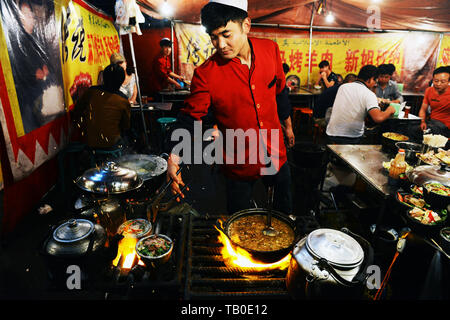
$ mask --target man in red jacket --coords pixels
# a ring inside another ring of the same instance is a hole
[[[277,95],[283,94],[285,79],[278,45],[270,40],[247,37],[252,23],[247,14],[247,0],[211,0],[201,11],[202,23],[210,37],[217,52],[196,69],[191,84],[191,95],[185,100],[185,104],[178,115],[178,127],[191,128],[212,114],[227,147],[223,155],[224,162],[219,164],[226,179],[227,207],[229,214],[252,207],[252,191],[255,183],[260,177],[266,186],[274,185],[274,209],[288,214],[292,214],[291,178],[283,135],[293,136],[289,112],[278,114],[279,109],[288,109],[284,106],[277,105]],[[174,179],[171,192],[184,196],[179,188],[184,185],[180,175],[176,175],[180,162],[180,156],[170,147],[171,153],[168,162],[167,176]],[[235,143],[235,137],[227,134],[239,132],[247,134],[245,143],[240,145]],[[262,152],[267,152],[268,157],[256,159]],[[294,139],[288,139],[289,146]]]
[[[160,42],[161,52],[154,58],[152,66],[152,74],[151,83],[150,87],[152,95],[157,95],[157,93],[163,90],[167,89],[172,85],[177,89],[181,89],[181,87],[177,80],[183,80],[183,77],[172,72],[171,56],[172,48],[171,46],[172,44],[171,40],[167,38],[163,38]]]

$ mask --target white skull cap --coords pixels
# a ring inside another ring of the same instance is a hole
[[[248,1],[246,0],[210,0],[210,2],[220,3],[221,4],[231,6],[238,8],[247,12],[248,6]]]

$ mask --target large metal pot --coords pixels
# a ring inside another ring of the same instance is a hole
[[[367,241],[345,229],[341,231],[332,229],[318,229],[303,238],[295,245],[286,278],[286,282],[289,293],[295,298],[326,299],[343,299],[347,298],[354,299],[361,298],[367,279],[366,268],[373,262],[373,250]]]
[[[88,279],[94,277],[100,273],[103,269],[109,265],[117,254],[118,246],[118,241],[122,238],[118,234],[110,240],[107,239],[106,232],[102,226],[85,219],[70,219],[57,226],[53,226],[41,245],[40,252],[45,259],[48,269],[50,278],[63,286],[68,276],[68,266],[75,266],[79,268],[83,279]]]
[[[228,219],[224,222],[223,228],[222,230],[229,239],[233,246],[241,248],[245,250],[250,254],[252,258],[263,263],[271,263],[276,262],[280,260],[290,253],[295,244],[298,240],[298,236],[296,228],[296,225],[293,220],[286,215],[280,212],[272,210],[272,219],[274,218],[279,220],[287,224],[291,228],[294,233],[295,237],[291,244],[283,249],[272,251],[261,251],[248,249],[243,247],[236,243],[231,239],[230,232],[230,225],[235,221],[239,219],[247,216],[256,215],[260,215],[267,216],[269,211],[267,209],[259,208],[252,209],[248,209],[240,211],[234,214]]]
[[[118,166],[115,162],[109,161],[99,168],[93,168],[84,172],[82,176],[78,177],[75,182],[78,187],[86,192],[103,195],[109,195],[122,194],[137,189],[142,186],[143,180],[138,175],[136,171],[126,168]]]

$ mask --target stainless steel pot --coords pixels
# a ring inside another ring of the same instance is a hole
[[[90,193],[106,195],[113,194],[120,194],[137,189],[142,186],[143,180],[138,175],[136,171],[126,168],[118,166],[115,162],[109,161],[99,168],[93,168],[84,172],[82,176],[78,177],[75,182],[78,187],[85,191]]]
[[[286,279],[287,287],[291,295],[295,298],[328,299],[361,298],[367,280],[366,269],[373,261],[373,251],[369,243],[359,236],[352,233],[347,229],[340,231],[332,229],[317,229],[299,241],[294,247]]]
[[[52,280],[56,280],[57,284],[64,286],[68,276],[67,271],[69,266],[75,266],[79,268],[84,279],[96,277],[105,268],[109,265],[117,254],[118,247],[118,243],[122,236],[117,235],[108,241],[105,229],[100,225],[85,219],[70,219],[57,226],[52,227],[40,247],[40,253],[45,259],[49,275]]]

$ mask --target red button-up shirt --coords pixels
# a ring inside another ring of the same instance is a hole
[[[224,152],[225,174],[233,178],[248,180],[255,179],[261,176],[261,168],[266,167],[258,155],[256,165],[254,160],[256,155],[264,150],[256,141],[247,142],[244,148],[235,145],[234,151],[235,157],[234,164],[230,164],[230,155],[225,152],[227,142],[225,129],[241,129],[245,131],[253,128],[257,134],[262,129],[267,129],[267,138],[262,140],[277,172],[286,161],[286,150],[283,138],[283,134],[277,112],[276,95],[280,93],[286,85],[278,46],[275,42],[265,39],[249,38],[252,55],[252,61],[250,69],[237,58],[226,60],[216,53],[195,70],[191,85],[191,94],[185,101],[185,106],[180,110],[195,119],[200,120],[207,115],[209,108],[211,107],[219,128],[224,138]],[[277,129],[278,134],[277,142],[271,138],[271,129]],[[244,164],[238,164],[237,157],[244,157]]]
[[[168,81],[169,75],[172,71],[171,59],[170,56],[165,56],[160,52],[153,61],[152,68],[152,74],[150,86],[151,92],[155,93],[160,91],[168,86]]]

